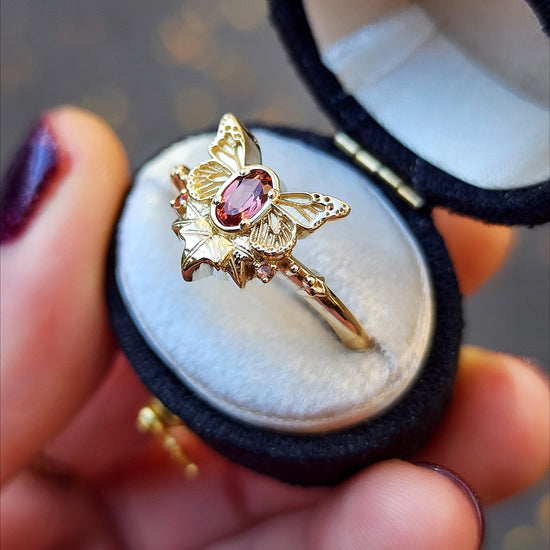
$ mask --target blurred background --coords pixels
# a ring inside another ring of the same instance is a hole
[[[76,104],[98,113],[115,129],[127,149],[133,169],[166,144],[183,135],[215,124],[222,112],[231,111],[244,118],[331,133],[331,124],[317,107],[294,72],[268,20],[267,6],[260,0],[165,0],[161,3],[142,0],[47,0],[2,0],[1,5],[1,173],[31,122],[44,110],[62,103]],[[465,301],[466,342],[537,359],[546,370],[550,361],[549,232],[547,227],[517,230],[517,245],[508,263],[477,295]],[[486,550],[541,550],[549,547],[548,519],[550,507],[548,479],[509,502],[489,508]]]

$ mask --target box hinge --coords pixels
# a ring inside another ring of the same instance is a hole
[[[392,189],[414,209],[419,209],[423,207],[425,203],[424,199],[397,174],[369,152],[361,147],[358,143],[345,133],[341,132],[337,132],[334,137],[334,141],[338,148],[350,156],[356,163],[371,174],[376,176]]]

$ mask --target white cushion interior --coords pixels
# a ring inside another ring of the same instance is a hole
[[[256,131],[263,153],[263,163],[276,171],[289,191],[317,191],[346,200],[353,210],[347,218],[330,222],[297,244],[293,255],[306,265],[324,275],[329,286],[348,305],[380,347],[364,352],[348,351],[312,309],[277,277],[267,285],[254,280],[242,291],[229,281],[209,277],[190,283],[183,281],[180,271],[182,244],[170,229],[175,216],[168,202],[176,195],[167,175],[172,166],[183,163],[191,167],[206,159],[208,146],[214,135],[201,135],[175,144],[144,165],[137,175],[119,225],[117,279],[123,299],[140,332],[167,366],[193,390],[218,409],[242,421],[279,430],[309,432],[339,428],[371,416],[398,399],[417,377],[430,346],[434,303],[428,270],[420,248],[389,202],[356,171],[313,148],[266,131]]]
[[[547,104],[539,104],[486,71],[439,31],[431,18],[420,7],[412,5],[394,12],[367,25],[339,41],[323,53],[323,61],[338,77],[343,85],[385,129],[410,149],[439,168],[477,187],[488,189],[511,189],[539,183],[550,178],[550,118]]]

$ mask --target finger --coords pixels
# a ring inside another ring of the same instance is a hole
[[[489,225],[477,220],[451,213],[441,208],[435,208],[433,212],[433,219],[439,233],[443,236],[456,272],[462,294],[470,294],[476,291],[503,263],[512,247],[514,236],[513,231],[510,227]]]
[[[69,424],[47,444],[42,454],[48,462],[57,464],[59,468],[70,472],[74,475],[87,478],[102,476],[119,467],[123,461],[130,461],[135,465],[166,463],[167,453],[155,437],[141,434],[136,428],[136,420],[139,410],[151,399],[151,395],[139,380],[125,356],[119,351],[115,357],[107,375],[92,396],[71,420]],[[212,463],[216,464],[221,458],[186,428],[182,426],[171,428],[171,432],[178,440],[184,449],[189,450],[192,459],[199,462],[202,470],[207,470]]]
[[[68,482],[59,483],[39,476],[30,472],[22,472],[2,488],[2,506],[0,512],[2,527],[0,531],[0,546],[12,550],[23,550],[53,548],[70,548],[74,550],[94,549],[115,550],[119,548],[104,515],[84,486]]]
[[[126,464],[95,483],[102,502],[126,547],[158,550],[203,548],[205,544],[220,537],[246,528],[261,518],[299,508],[317,500],[330,491],[325,488],[314,488],[306,489],[287,485],[237,466],[220,457],[206,464],[201,462],[198,479],[186,479],[180,470],[170,463],[165,456],[158,455],[156,462],[135,464],[131,459]]]
[[[540,372],[519,359],[511,356],[469,347],[465,347],[461,356],[460,365],[450,407],[434,439],[421,454],[418,459],[436,463],[455,471],[475,489],[484,503],[491,503],[511,496],[537,481],[546,471],[549,463],[550,403],[548,383]]]
[[[203,499],[204,485],[183,487],[183,478],[173,478],[169,468],[157,470],[153,479],[145,473],[121,490],[119,475],[107,487],[107,508],[82,485],[52,483],[28,474],[21,474],[4,489],[2,542],[15,549],[44,546],[44,541],[50,541],[52,546],[68,545],[74,548],[76,539],[84,547],[113,547],[111,524],[125,548],[191,548],[200,547],[223,534],[239,532],[251,524],[252,513],[244,517],[238,478],[235,484],[226,484],[227,499]],[[475,548],[469,541],[479,536],[477,510],[463,489],[458,489],[437,474],[397,461],[376,466],[364,472],[336,491],[297,489],[280,485],[278,491],[309,493],[311,497],[303,501],[318,502],[321,496],[329,496],[321,502],[300,509],[290,508],[275,520],[260,522],[244,536],[226,540],[221,547],[236,548],[256,547],[259,541],[263,541],[262,548],[398,548]],[[220,481],[215,475],[208,480],[209,485],[219,485]],[[411,529],[402,517],[407,517],[415,527]],[[32,521],[33,533],[28,533],[28,526]],[[312,537],[302,537],[308,531]]]
[[[133,467],[164,467],[169,461],[169,456],[158,438],[152,435],[138,432],[136,422],[138,411],[152,398],[147,390],[139,380],[124,356],[120,352],[116,357],[108,375],[97,390],[71,421],[45,448],[42,455],[46,461],[73,475],[86,478],[96,478],[108,475],[114,470],[126,467],[125,462],[131,462]],[[170,427],[170,432],[193,461],[200,465],[201,477],[219,469],[220,461],[226,463],[223,458],[209,447],[185,426]],[[178,475],[183,475],[183,471],[178,471]]]
[[[465,550],[478,548],[481,530],[476,507],[463,491],[448,479],[438,473],[398,461],[387,461],[376,465],[364,471],[323,500],[311,506],[266,520],[251,528],[209,546],[209,550],[244,550],[258,548],[264,550],[290,548],[297,550],[360,549],[367,548],[375,550],[403,548],[414,550],[447,549]]]
[[[67,422],[94,388],[110,361],[114,348],[109,329],[104,298],[104,263],[112,227],[128,178],[127,160],[120,144],[110,129],[96,117],[74,108],[63,108],[46,114],[39,129],[40,141],[26,146],[35,154],[32,168],[18,157],[14,165],[20,173],[10,172],[8,184],[14,180],[18,185],[7,185],[11,189],[24,188],[28,179],[40,177],[45,158],[61,161],[44,175],[50,179],[31,186],[35,196],[27,203],[18,197],[5,200],[13,216],[4,224],[7,208],[3,210],[3,235],[10,238],[2,242],[2,383],[1,387],[2,435],[1,464],[3,480],[27,461],[54,434]],[[25,216],[20,216],[17,208],[26,203]],[[22,218],[25,224],[16,224]]]
[[[119,352],[113,361],[112,366],[100,386],[63,431],[50,441],[44,451],[44,457],[58,464],[64,469],[82,477],[91,477],[101,475],[116,467],[121,461],[131,458],[135,462],[139,456],[149,452],[152,440],[137,432],[135,422],[138,411],[150,398],[148,391],[140,382],[123,354]]]

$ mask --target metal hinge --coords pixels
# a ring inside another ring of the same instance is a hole
[[[380,160],[364,149],[358,143],[345,133],[341,132],[337,132],[334,137],[334,142],[340,149],[351,157],[360,166],[365,169],[371,174],[376,176],[392,189],[414,209],[419,209],[424,206],[425,200],[401,178],[401,177],[388,167],[383,164]]]

